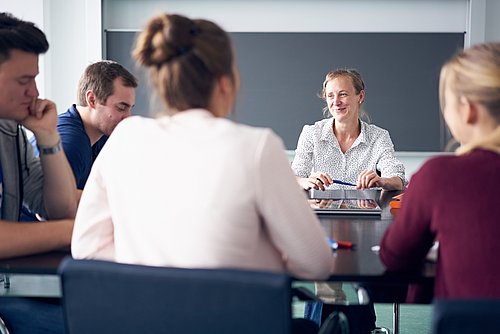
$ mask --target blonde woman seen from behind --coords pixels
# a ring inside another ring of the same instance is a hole
[[[498,265],[500,226],[500,201],[498,172],[500,168],[500,43],[488,43],[474,46],[459,53],[442,67],[440,81],[440,99],[443,116],[452,134],[461,145],[456,156],[439,157],[426,162],[414,176],[405,196],[405,201],[394,222],[386,232],[381,244],[380,258],[390,271],[408,271],[419,267],[435,240],[439,242],[436,275],[434,286],[434,298],[500,298],[500,272]],[[422,296],[411,295],[412,300]]]

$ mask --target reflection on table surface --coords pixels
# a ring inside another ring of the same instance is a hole
[[[375,200],[379,199],[382,191],[378,189],[326,189],[325,191],[312,189],[309,192],[309,198],[320,199],[355,199],[371,199]]]
[[[11,297],[15,296],[30,297],[48,297],[57,298],[61,297],[60,277],[56,273],[61,262],[65,257],[70,255],[69,251],[55,251],[33,255],[0,260],[0,297],[7,296]]]
[[[323,208],[342,209],[372,209],[378,207],[377,202],[373,199],[335,199],[337,200],[331,199],[310,199],[309,201],[310,205],[313,209],[318,208],[325,209]]]
[[[0,273],[34,274],[46,275],[57,274],[57,269],[63,258],[70,255],[69,251],[55,251],[27,256],[4,259],[0,260]]]
[[[0,274],[0,297],[6,296],[13,297],[41,297],[60,298],[62,295],[60,281],[60,277],[57,275],[44,275],[22,274]]]

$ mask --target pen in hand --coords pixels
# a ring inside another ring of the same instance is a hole
[[[343,181],[334,179],[332,179],[332,184],[338,184],[343,185],[352,186],[356,187],[357,185],[355,184]],[[320,182],[323,186],[325,183],[322,179],[318,178],[315,179]]]

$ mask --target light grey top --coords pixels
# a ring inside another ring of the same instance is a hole
[[[1,218],[6,220],[17,221],[19,217],[20,208],[23,200],[25,205],[32,210],[46,216],[46,213],[43,200],[43,174],[41,164],[38,158],[34,156],[32,147],[28,142],[23,129],[19,127],[18,122],[0,119],[0,161],[3,173],[3,186]]]

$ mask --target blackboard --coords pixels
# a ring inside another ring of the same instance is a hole
[[[311,124],[323,118],[324,102],[318,97],[326,73],[337,68],[356,68],[362,75],[366,84],[366,95],[364,108],[371,122],[389,131],[397,151],[442,151],[450,138],[440,113],[438,97],[438,81],[440,68],[444,62],[464,46],[464,33],[290,33],[236,32],[231,34],[236,50],[238,66],[241,74],[241,89],[236,107],[232,118],[239,122],[251,125],[269,127],[282,137],[287,149],[295,149],[298,137],[304,124]],[[118,61],[135,73],[141,80],[133,113],[148,116],[162,106],[150,104],[152,88],[147,82],[147,77],[136,68],[130,56],[136,33],[128,31],[106,31],[106,58]]]

